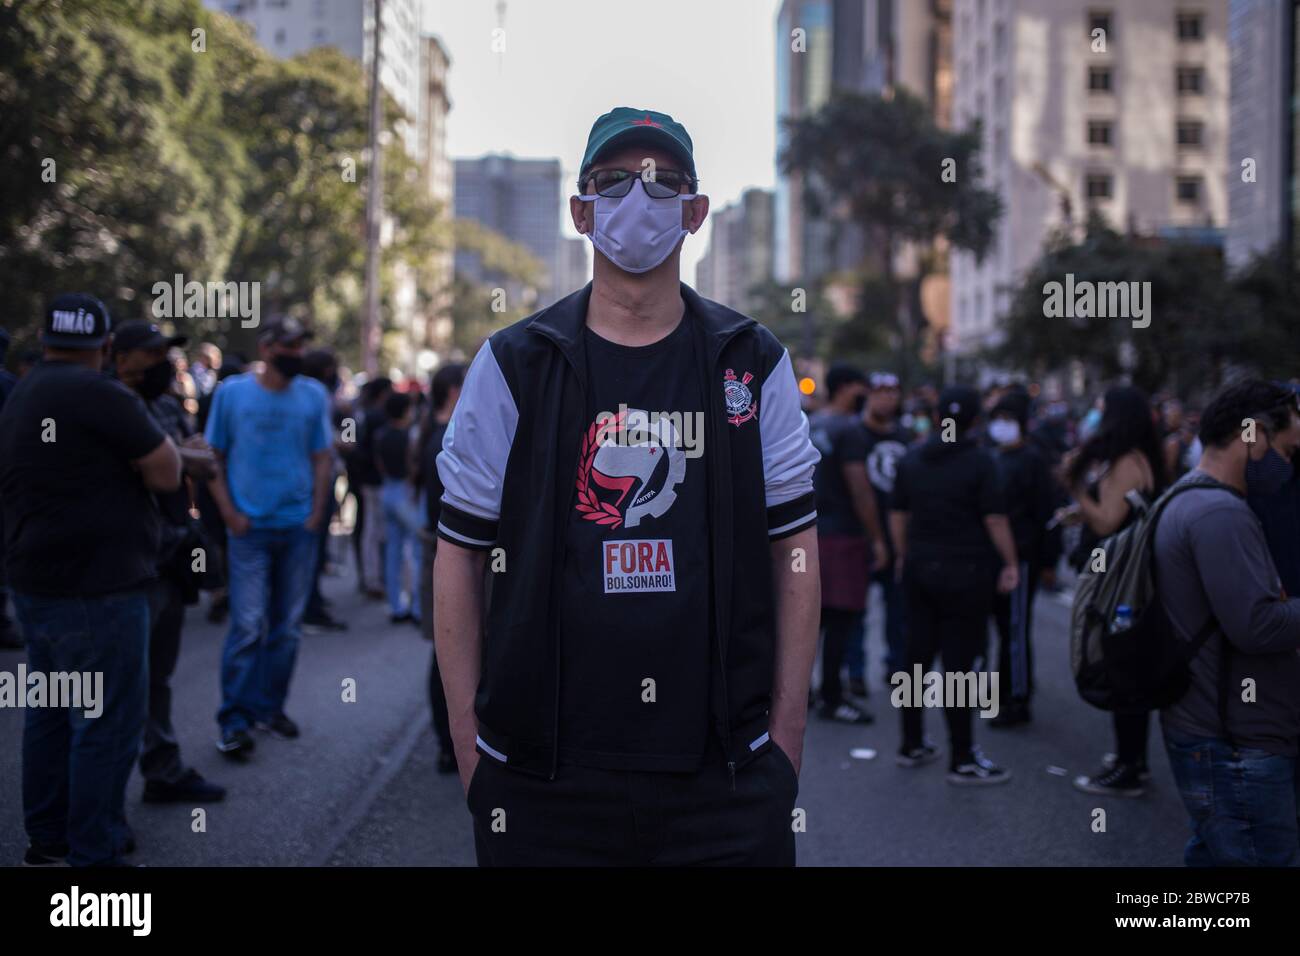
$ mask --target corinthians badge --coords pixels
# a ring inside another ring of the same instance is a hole
[[[757,404],[748,385],[753,378],[752,373],[746,372],[738,379],[732,369],[726,369],[723,385],[728,422],[738,427],[744,422],[754,418],[756,414]]]

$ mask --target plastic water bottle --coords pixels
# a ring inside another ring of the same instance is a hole
[[[1110,626],[1110,632],[1113,634],[1125,632],[1131,629],[1133,622],[1132,608],[1127,605],[1120,605],[1116,607],[1115,613]]]

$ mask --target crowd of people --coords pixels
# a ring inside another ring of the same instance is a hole
[[[208,803],[224,799],[227,790],[186,764],[173,726],[170,681],[180,653],[186,610],[207,598],[209,620],[228,625],[221,661],[217,748],[234,762],[248,761],[256,746],[255,729],[291,739],[300,733],[287,705],[301,633],[346,630],[321,592],[331,555],[329,529],[353,533],[363,595],[387,603],[393,623],[412,622],[432,641],[430,568],[442,490],[434,464],[465,373],[460,365],[442,365],[425,391],[374,377],[357,388],[328,347],[312,347],[313,330],[292,317],[276,317],[258,328],[255,360],[203,343],[186,355],[187,340],[141,320],[114,323],[104,303],[87,294],[55,297],[46,313],[41,356],[0,375],[0,490],[5,544],[0,576],[0,642],[26,648],[31,672],[104,675],[104,712],[93,719],[67,708],[29,708],[23,738],[23,802],[29,864],[115,865],[136,847],[125,809],[126,782],[138,761],[146,802]],[[429,673],[430,702],[440,743],[439,771],[456,772],[439,674],[434,662]],[[0,367],[10,337],[0,329]]]
[[[999,713],[987,723],[998,730],[1032,724],[1034,598],[1039,589],[1059,590],[1062,572],[1104,571],[1106,545],[1150,510],[1156,520],[1151,557],[1159,602],[1186,650],[1189,690],[1160,712],[1164,746],[1192,824],[1185,860],[1191,865],[1299,864],[1297,742],[1300,737],[1300,609],[1300,565],[1300,482],[1293,462],[1300,437],[1300,387],[1247,379],[1225,386],[1198,412],[1167,396],[1149,397],[1131,384],[1112,387],[1081,415],[1009,381],[980,392],[964,386],[917,390],[904,407],[898,378],[838,364],[827,372],[824,402],[810,414],[811,435],[822,455],[815,474],[822,581],[822,672],[814,702],[823,718],[853,724],[872,722],[863,648],[869,590],[880,586],[885,682],[941,659],[943,672],[995,671],[999,679]],[[1097,772],[1074,779],[1077,789],[1100,796],[1142,797],[1149,782],[1150,710],[1124,706],[1113,711],[1113,745],[1101,756]],[[1002,784],[1012,776],[973,741],[973,702],[945,701],[951,784]],[[923,735],[923,708],[902,707],[898,765],[912,768],[938,759],[940,750]]]
[[[26,648],[31,669],[105,673],[109,719],[87,719],[70,710],[30,709],[23,742],[23,794],[29,863],[115,864],[135,847],[125,808],[125,783],[138,762],[146,801],[217,802],[227,791],[186,764],[172,724],[170,687],[187,611],[206,592],[209,619],[229,625],[221,663],[217,747],[234,762],[251,758],[257,729],[292,739],[300,732],[287,707],[300,634],[347,630],[322,594],[321,577],[339,559],[328,531],[351,534],[359,590],[391,619],[433,638],[433,567],[444,487],[436,464],[467,371],[444,364],[423,388],[377,376],[359,384],[296,318],[278,317],[259,328],[255,360],[203,343],[186,356],[186,339],[139,320],[114,325],[104,304],[88,295],[64,295],[47,312],[41,359],[0,375],[0,495],[6,542],[0,594],[15,611],[23,639],[0,603],[0,641]],[[916,389],[906,400],[897,375],[835,365],[807,411],[811,441],[821,455],[813,477],[821,584],[821,669],[810,703],[826,721],[872,723],[867,608],[878,587],[884,686],[913,671],[995,672],[1001,692],[991,730],[1033,725],[1035,597],[1060,590],[1116,535],[1171,489],[1193,482],[1163,513],[1153,549],[1159,591],[1175,630],[1192,644],[1189,692],[1161,713],[1162,740],[1191,820],[1188,863],[1297,863],[1296,741],[1300,734],[1300,572],[1300,480],[1291,462],[1300,443],[1300,387],[1249,380],[1225,387],[1199,411],[1124,384],[1109,389],[1082,414],[1019,383]],[[1113,743],[1075,787],[1090,794],[1140,798],[1150,779],[1150,712],[1127,710],[1113,714]],[[944,701],[949,783],[1002,784],[1012,776],[976,743],[972,703]],[[917,767],[940,759],[940,749],[924,732],[924,707],[900,707],[899,766]],[[458,771],[437,659],[431,654],[429,693],[442,773]]]

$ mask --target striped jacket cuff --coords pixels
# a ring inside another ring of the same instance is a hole
[[[767,520],[769,540],[777,540],[792,535],[815,525],[817,517],[814,493],[810,492],[790,500],[767,508]]]
[[[437,531],[438,537],[465,548],[473,550],[488,550],[496,542],[498,531],[498,522],[469,514],[449,504],[444,500],[440,510]]]

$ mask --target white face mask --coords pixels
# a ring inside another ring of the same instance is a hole
[[[988,433],[991,439],[998,445],[1010,445],[1016,443],[1020,437],[1020,427],[1017,421],[999,418],[991,421],[988,427]]]
[[[595,201],[594,230],[588,234],[595,248],[622,270],[635,274],[648,272],[663,263],[689,231],[682,227],[682,202],[695,199],[695,194],[684,194],[663,199],[651,198],[639,178],[625,197],[612,198],[595,195],[579,195],[581,201]]]

